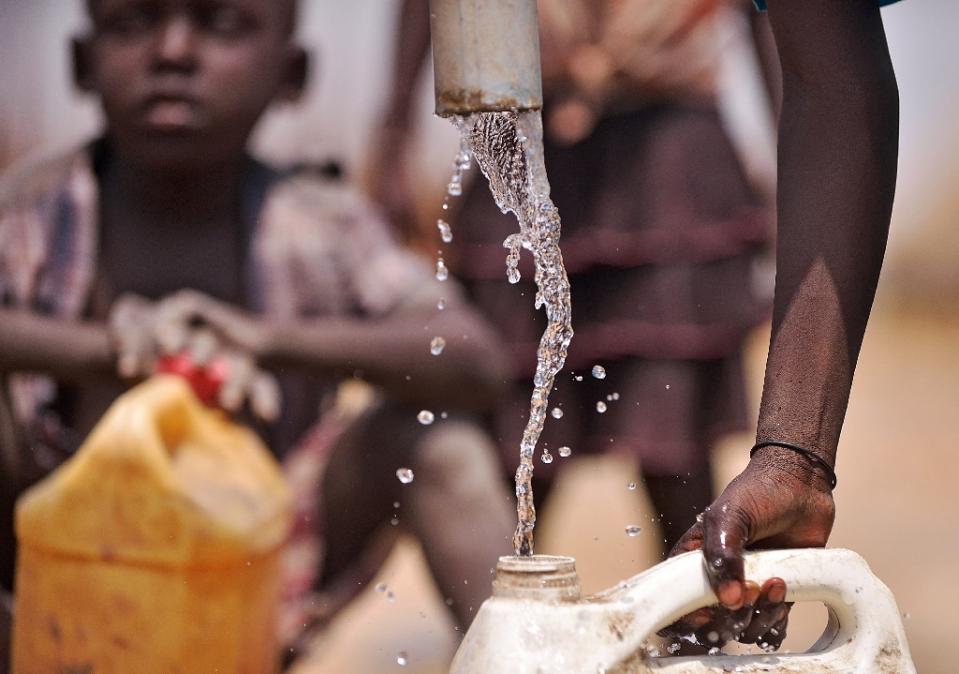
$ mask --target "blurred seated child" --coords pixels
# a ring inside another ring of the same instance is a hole
[[[0,184],[0,434],[2,524],[0,567],[4,589],[12,590],[15,552],[11,515],[16,495],[68,458],[117,395],[132,381],[150,374],[158,357],[187,347],[199,363],[226,353],[231,367],[220,400],[241,414],[248,400],[268,445],[291,465],[303,525],[311,541],[291,580],[299,591],[323,590],[286,617],[298,627],[324,619],[371,577],[401,527],[418,535],[444,597],[449,597],[458,623],[464,628],[488,591],[489,567],[507,549],[511,526],[507,494],[497,483],[492,447],[466,416],[490,404],[503,377],[495,341],[485,324],[462,302],[456,287],[434,280],[427,265],[397,245],[378,215],[338,178],[267,167],[246,153],[250,132],[271,101],[296,99],[306,81],[307,55],[294,41],[295,0],[89,0],[91,33],[73,44],[77,85],[100,99],[106,121],[102,137],[65,156],[16,171]],[[353,376],[378,385],[378,400],[357,415],[333,414],[317,425],[338,384]],[[429,341],[443,335],[449,344],[439,357],[430,355]],[[395,473],[401,467],[413,468],[415,481],[403,485]],[[434,410],[436,424],[416,423],[419,409]]]

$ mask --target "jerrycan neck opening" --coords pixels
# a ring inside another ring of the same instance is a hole
[[[493,597],[524,599],[546,602],[575,602],[581,598],[581,590],[574,558],[565,556],[541,555],[531,556],[504,556],[499,558],[493,583]]]

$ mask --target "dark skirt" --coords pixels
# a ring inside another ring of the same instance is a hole
[[[638,457],[646,474],[676,475],[698,466],[717,434],[744,429],[747,419],[741,356],[742,343],[750,330],[768,316],[768,300],[755,292],[753,265],[770,238],[769,211],[755,198],[715,109],[667,105],[604,119],[587,139],[572,146],[544,145],[553,198],[563,218],[562,248],[571,283],[574,336],[567,362],[550,401],[564,411],[561,419],[548,418],[542,444],[556,457],[558,447],[568,445],[575,455],[613,450]],[[506,283],[503,240],[518,228],[514,219],[500,214],[483,181],[474,180],[453,223],[455,235],[453,268],[478,306],[503,334],[517,383],[495,416],[494,426],[509,468],[517,464],[519,440],[527,417],[536,347],[546,319],[533,308],[532,260],[526,253],[522,263],[523,280],[515,286]],[[608,372],[604,380],[593,379],[590,370],[598,363]],[[557,457],[550,466],[536,466],[541,475],[556,469],[563,460]],[[598,401],[608,406],[604,414],[596,411]]]

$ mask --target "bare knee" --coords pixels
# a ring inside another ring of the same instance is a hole
[[[451,486],[455,485],[457,489],[466,492],[488,489],[490,485],[497,485],[501,483],[495,447],[487,433],[477,425],[466,421],[450,421],[437,426],[424,435],[414,447],[414,458],[417,482],[427,482]]]

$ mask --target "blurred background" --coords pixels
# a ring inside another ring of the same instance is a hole
[[[952,518],[959,507],[959,433],[951,416],[959,406],[959,194],[959,52],[952,29],[959,23],[959,4],[951,0],[910,0],[884,10],[893,61],[899,78],[902,118],[899,186],[887,259],[872,320],[864,344],[842,440],[839,463],[838,520],[831,544],[859,551],[897,596],[919,672],[955,671],[954,656],[949,653],[951,605],[959,596],[953,575],[959,555],[959,534]],[[313,83],[302,105],[273,111],[257,133],[256,146],[261,155],[281,161],[342,160],[348,173],[362,179],[387,90],[398,3],[390,0],[305,1],[301,37],[314,53]],[[81,0],[0,0],[0,170],[26,155],[59,152],[89,137],[99,125],[96,108],[72,90],[68,62],[68,37],[82,28]],[[378,578],[395,592],[395,602],[371,590],[339,617],[316,645],[315,658],[297,671],[393,672],[401,650],[410,656],[406,671],[442,672],[457,641],[440,597],[431,586],[417,546],[409,540],[397,548]],[[627,490],[636,469],[614,458],[573,460],[537,537],[537,552],[575,555],[585,591],[599,590],[656,562],[653,513],[641,493]],[[432,116],[431,83],[426,76],[419,84],[416,167],[418,211],[426,224],[438,211],[458,137],[449,123]],[[771,162],[770,123],[748,105],[730,107],[729,122],[745,153],[761,166]],[[720,487],[741,469],[750,434],[727,438],[719,448],[715,481]],[[760,328],[748,342],[747,359],[752,408],[759,395],[769,328]],[[787,647],[807,646],[824,624],[822,609],[799,610]],[[622,532],[627,523],[641,523],[645,533],[632,539]]]

